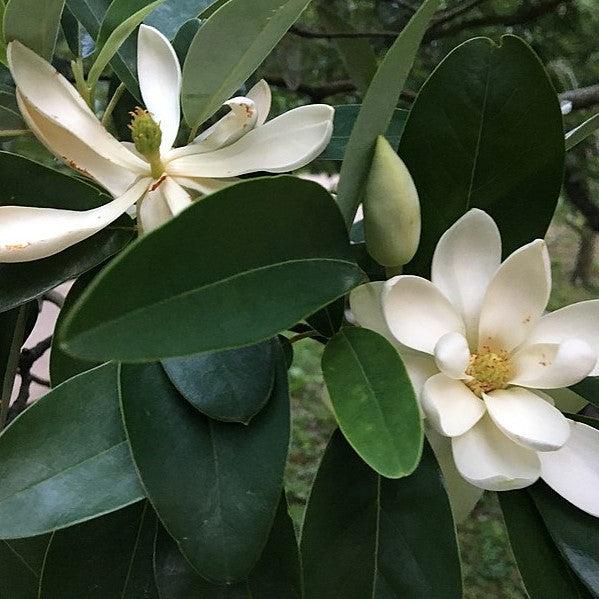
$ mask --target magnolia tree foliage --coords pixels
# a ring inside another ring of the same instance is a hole
[[[440,7],[440,0],[424,0],[375,69],[359,70],[362,105],[309,104],[271,118],[271,92],[255,71],[307,7],[309,0],[106,2],[8,0],[4,16],[6,84],[0,92],[5,137],[31,134],[56,157],[55,169],[32,160],[26,151],[0,153],[0,314],[2,395],[0,426],[0,596],[7,599],[126,598],[460,598],[463,589],[454,526],[470,512],[484,491],[498,492],[514,553],[530,598],[598,596],[599,592],[599,421],[582,414],[588,403],[599,405],[599,299],[545,313],[552,282],[544,237],[558,200],[566,150],[593,131],[597,118],[565,135],[558,98],[541,62],[524,40],[512,35],[468,40],[451,51],[422,86],[409,112],[396,107],[422,40]],[[322,458],[299,535],[288,516],[283,482],[291,429],[287,374],[295,342],[310,336],[325,345],[322,368],[338,427]],[[52,340],[51,390],[7,425],[10,399],[22,344],[34,325],[40,295],[75,278]],[[320,158],[341,164],[338,194],[289,174]]]

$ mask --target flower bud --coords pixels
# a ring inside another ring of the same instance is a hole
[[[366,245],[369,253],[377,262],[388,267],[398,267],[408,263],[415,254],[419,243],[421,228],[420,206],[417,191],[409,171],[385,137],[379,135],[377,142],[369,174],[366,183],[363,205],[364,213],[364,225]]]

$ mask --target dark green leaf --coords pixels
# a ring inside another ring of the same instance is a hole
[[[265,548],[259,561],[246,581],[224,587],[210,583],[198,575],[179,551],[176,544],[163,527],[159,528],[156,541],[155,571],[161,599],[253,599],[301,599],[301,576],[298,551],[292,522],[287,512],[287,506],[284,498],[282,498]]]
[[[571,387],[572,390],[594,405],[599,407],[599,377],[588,377],[579,383]]]
[[[4,14],[4,37],[7,42],[18,40],[48,61],[52,59],[59,29],[61,16],[65,0],[8,0]]]
[[[7,599],[38,599],[38,587],[43,561],[50,538],[50,534],[24,539],[0,540],[0,597]]]
[[[182,108],[187,123],[194,130],[216,112],[250,76],[270,53],[275,46],[308,5],[311,0],[255,0],[251,2],[244,0],[230,0],[210,16],[198,32],[191,45],[183,69],[182,96]]]
[[[306,318],[306,322],[319,333],[325,337],[330,338],[338,332],[343,322],[345,307],[345,297],[341,297],[314,314]]]
[[[554,544],[531,498],[526,490],[497,493],[508,532],[512,549],[527,592],[530,599],[546,599],[551,596],[566,599],[579,599],[580,596],[572,574]]]
[[[202,413],[214,419],[226,422],[237,422],[247,424],[267,403],[273,388],[275,372],[276,341],[271,340],[255,345],[226,351],[197,354],[181,358],[175,358],[163,361],[162,365],[171,382],[183,397]]]
[[[134,234],[134,226],[129,216],[123,216],[107,228],[86,240],[60,253],[41,260],[23,263],[0,264],[0,312],[21,304],[92,268],[120,250],[131,240]],[[83,210],[90,209],[110,201],[109,197],[100,192],[93,186],[17,155],[0,151],[0,177],[2,184],[3,194],[0,205],[15,205]]]
[[[279,355],[274,390],[268,405],[254,418],[249,426],[233,423],[223,423],[203,417],[183,399],[169,381],[160,364],[122,365],[121,378],[122,407],[125,424],[133,455],[148,495],[164,525],[177,542],[181,551],[201,575],[216,582],[234,582],[245,578],[258,560],[272,524],[281,490],[289,437],[289,405],[285,367]]]
[[[363,462],[337,430],[330,441],[317,474],[308,504],[302,532],[301,547],[304,575],[305,599],[412,599],[432,598],[437,599],[458,599],[462,596],[460,566],[451,511],[440,473],[430,448],[426,444],[420,466],[411,476],[400,480],[391,480],[380,477]]]
[[[145,23],[155,27],[161,31],[167,38],[172,39],[187,21],[193,20],[208,6],[212,4],[213,0],[166,0],[163,4],[158,7],[153,13],[146,18]],[[200,62],[199,68],[203,68],[204,62]]]
[[[561,186],[564,155],[564,140],[559,102],[551,82],[538,58],[527,44],[515,36],[504,36],[500,47],[488,38],[475,38],[459,46],[437,67],[420,92],[412,108],[401,139],[399,154],[410,170],[420,197],[422,213],[422,233],[419,251],[406,270],[424,276],[428,274],[435,245],[443,232],[470,208],[477,207],[486,211],[496,220],[502,235],[503,250],[506,255],[535,238],[543,238],[554,211]]]
[[[350,228],[360,202],[362,189],[369,169],[376,140],[379,135],[384,135],[388,129],[402,90],[428,24],[441,0],[426,0],[403,29],[385,56],[370,85],[367,92],[347,146],[346,155],[342,166],[338,191],[338,201],[348,229]]]
[[[64,322],[64,347],[69,352],[89,359],[150,360],[230,348],[259,342],[289,327],[345,293],[365,279],[352,259],[346,232],[339,212],[330,195],[318,184],[284,176],[246,181],[205,197],[157,230],[143,237],[108,266],[86,291]],[[159,271],[161,281],[157,284],[156,275]]]
[[[199,19],[194,18],[187,21],[179,28],[173,41],[173,47],[181,64],[183,64],[191,43],[202,23]]]
[[[22,119],[18,112],[4,106],[0,106],[0,130],[3,138],[9,137],[9,131],[16,136],[29,129]]]
[[[111,0],[66,0],[66,5],[73,14],[89,34],[94,38],[97,36],[100,26],[108,7],[111,3]]]
[[[78,21],[69,9],[65,5],[61,19],[61,25],[66,42],[72,54],[76,57],[80,55],[80,29]]]
[[[326,346],[322,359],[322,370],[335,414],[342,432],[359,456],[377,472],[389,478],[400,478],[413,472],[420,461],[423,441],[423,431],[419,407],[414,390],[398,352],[385,338],[371,330],[359,328],[347,328],[340,331]]]
[[[319,158],[339,161],[343,160],[353,127],[360,111],[360,105],[356,104],[350,105],[335,106],[334,127],[333,134],[329,144]],[[393,114],[385,135],[394,148],[398,147],[401,136],[409,111],[401,109],[396,109]]]
[[[118,406],[116,365],[108,364],[85,373],[63,384],[40,399],[7,427],[0,437],[0,538],[11,538],[37,535],[73,524],[122,507],[138,500],[144,495],[134,468],[126,441]]]
[[[43,569],[39,599],[159,599],[153,575],[153,550],[156,525],[156,518],[148,502],[144,501],[108,515],[55,533],[52,538]]]
[[[198,16],[203,19],[207,19],[209,17],[224,4],[230,0],[208,0],[208,5]]]

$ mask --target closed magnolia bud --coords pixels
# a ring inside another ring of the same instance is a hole
[[[370,171],[367,179],[363,204],[365,240],[369,254],[383,266],[398,267],[407,264],[415,254],[419,243],[421,228],[420,205],[416,188],[408,169],[384,136],[378,136]]]

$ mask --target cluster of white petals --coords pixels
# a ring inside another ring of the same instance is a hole
[[[0,262],[19,262],[39,259],[55,254],[101,230],[137,203],[140,228],[145,232],[155,228],[191,204],[194,195],[211,193],[235,181],[235,177],[254,172],[282,173],[300,168],[315,159],[329,143],[333,127],[333,109],[327,105],[301,106],[267,122],[271,101],[270,89],[264,80],[260,82],[244,97],[234,98],[225,103],[231,111],[185,147],[173,148],[180,124],[181,67],[171,44],[158,30],[142,24],[138,38],[138,74],[141,93],[146,109],[160,127],[161,137],[158,161],[162,168],[161,176],[154,176],[150,162],[137,152],[133,143],[117,141],[104,127],[73,86],[46,61],[18,42],[9,43],[8,58],[11,72],[16,84],[19,107],[28,125],[40,141],[54,154],[73,168],[103,186],[116,200],[94,210],[76,211],[15,206],[0,207]]]
[[[599,376],[599,300],[584,301],[545,315],[551,288],[550,262],[545,242],[539,239],[519,249],[501,263],[501,238],[494,220],[482,210],[473,209],[457,221],[440,239],[433,257],[431,281],[404,274],[385,282],[367,284],[351,292],[351,309],[358,323],[384,335],[396,346],[406,364],[426,418],[433,447],[443,454],[443,443],[451,444],[452,469],[475,488],[470,494],[472,504],[481,494],[477,489],[500,491],[526,487],[540,478],[570,502],[593,516],[599,516],[599,430],[567,418],[553,405],[552,390],[570,386],[589,376]]]

